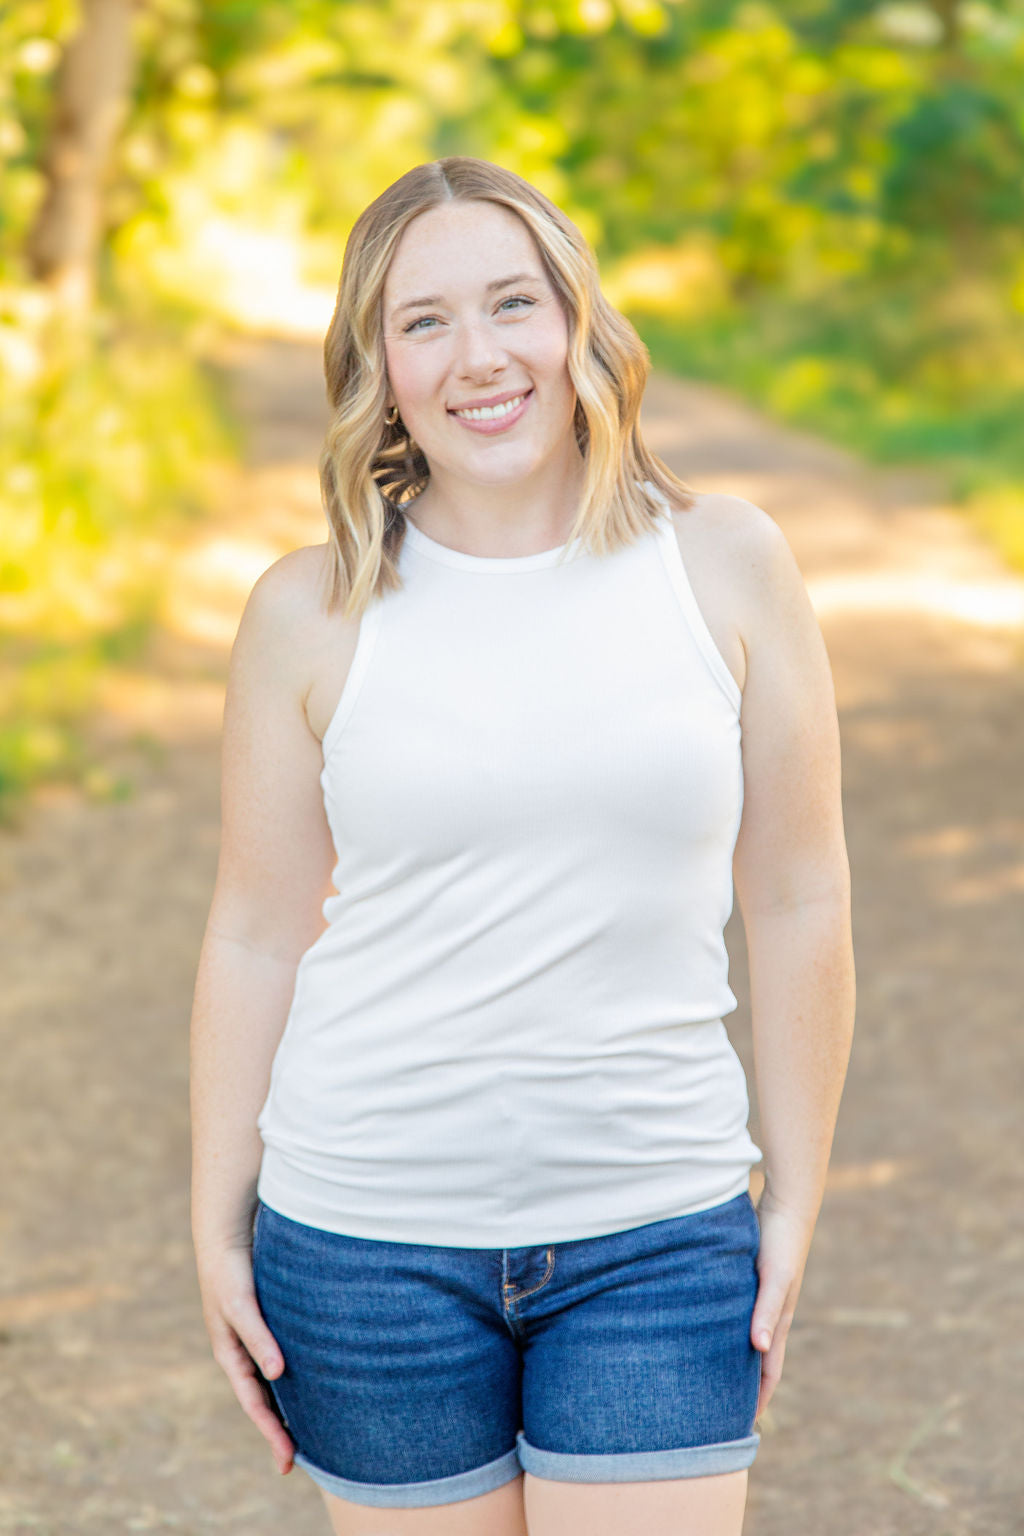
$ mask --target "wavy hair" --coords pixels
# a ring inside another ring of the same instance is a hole
[[[429,464],[398,418],[392,425],[384,419],[388,385],[383,334],[382,295],[389,267],[404,231],[417,215],[451,200],[491,202],[518,215],[533,236],[547,274],[562,303],[568,322],[568,369],[577,399],[573,429],[586,464],[581,502],[568,542],[580,536],[593,553],[603,554],[632,541],[649,528],[660,509],[658,493],[685,509],[693,504],[694,492],[645,447],[637,420],[650,366],[648,350],[630,323],[602,295],[595,254],[577,227],[552,201],[512,171],[478,158],[451,156],[413,168],[380,194],[357,218],[346,243],[337,300],[323,348],[330,419],[319,461],[322,500],[329,527],[328,609],[342,604],[345,617],[360,617],[373,596],[402,585],[396,562],[407,525],[403,509],[429,482]]]

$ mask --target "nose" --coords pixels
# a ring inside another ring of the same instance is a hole
[[[505,367],[507,356],[500,339],[486,320],[473,318],[463,321],[458,330],[456,365],[459,372],[466,379],[488,379]]]

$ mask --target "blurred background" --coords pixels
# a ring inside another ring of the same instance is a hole
[[[650,446],[696,489],[746,495],[777,517],[801,565],[833,659],[844,748],[844,800],[854,879],[859,1024],[824,1208],[785,1365],[751,1478],[748,1536],[1011,1536],[1024,1530],[1024,1472],[1013,1444],[1024,1352],[1024,1188],[1015,1154],[1024,1084],[1020,1039],[1024,850],[1024,0],[264,0],[15,0],[0,9],[0,1050],[5,1088],[0,1106],[0,1418],[6,1454],[0,1530],[318,1532],[325,1523],[311,1484],[279,1478],[206,1350],[188,1240],[187,1017],[218,848],[218,740],[227,656],[248,589],[279,553],[326,537],[315,467],[326,417],[321,354],[349,226],[367,203],[410,166],[451,152],[484,156],[524,174],[569,212],[598,250],[607,293],[636,323],[656,365],[643,414]],[[739,1008],[728,1023],[754,1094],[744,950],[738,913],[727,931]]]
[[[880,461],[930,461],[948,472],[949,494],[1017,566],[1024,566],[1024,3],[975,0],[491,0],[253,3],[236,0],[17,0],[0,11],[0,368],[3,377],[0,509],[0,807],[39,779],[76,774],[96,793],[119,792],[82,735],[101,673],[137,655],[164,596],[167,545],[216,510],[221,468],[240,450],[239,426],[213,363],[226,336],[265,333],[322,338],[331,313],[345,235],[361,208],[409,166],[451,151],[501,160],[567,208],[599,251],[610,294],[632,317],[662,367],[732,387],[770,412]]]

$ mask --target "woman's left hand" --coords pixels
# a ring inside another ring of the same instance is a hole
[[[763,1353],[761,1384],[755,1417],[759,1417],[771,1399],[782,1373],[787,1338],[795,1310],[815,1224],[804,1215],[773,1204],[764,1195],[757,1209],[761,1233],[757,1267],[760,1283],[751,1322],[751,1343]]]

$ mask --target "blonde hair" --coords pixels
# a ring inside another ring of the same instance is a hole
[[[684,510],[693,504],[693,491],[645,447],[637,420],[650,365],[648,352],[632,325],[603,297],[594,253],[576,226],[554,203],[518,175],[484,160],[456,155],[412,168],[383,192],[360,214],[347,239],[335,310],[323,344],[327,393],[332,414],[319,461],[321,493],[329,528],[328,609],[342,603],[345,617],[360,617],[373,596],[402,585],[396,562],[407,523],[402,509],[430,480],[427,461],[400,421],[385,422],[387,382],[381,300],[389,267],[403,232],[417,215],[451,200],[490,202],[517,214],[533,236],[547,274],[566,311],[569,332],[568,369],[577,398],[574,428],[585,463],[584,489],[569,541],[579,537],[598,555],[628,543],[649,528],[660,507],[651,485]]]

